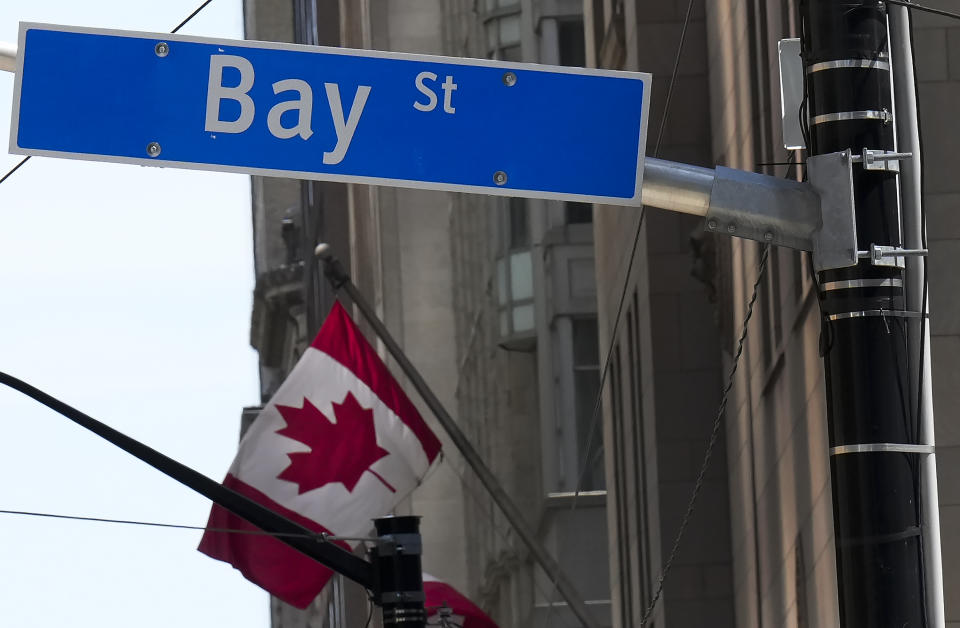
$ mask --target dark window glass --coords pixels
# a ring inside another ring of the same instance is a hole
[[[565,204],[565,216],[567,224],[588,224],[593,222],[593,213],[592,204],[573,201],[567,201]]]
[[[529,246],[530,239],[528,213],[525,199],[521,198],[510,198],[508,207],[509,219],[509,237],[510,249],[524,248]]]
[[[582,18],[560,21],[558,27],[559,51],[559,60],[561,65],[568,66],[582,67],[586,65],[585,45],[584,24]]]
[[[598,344],[596,319],[572,319],[572,328],[574,363],[573,367],[575,407],[579,457],[579,470],[582,478],[581,489],[586,490],[599,490],[605,487],[602,434],[599,420],[594,421],[594,413],[600,385]]]
[[[574,350],[574,367],[591,367],[595,369],[599,366],[598,335],[596,319],[572,319],[573,327],[572,331]]]

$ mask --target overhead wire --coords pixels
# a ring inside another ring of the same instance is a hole
[[[917,390],[914,442],[920,443],[931,435],[922,434],[925,375],[925,355],[929,348],[926,343],[929,320],[928,295],[928,272],[929,266],[927,257],[919,257],[915,262],[922,265],[921,279],[922,283],[921,298],[919,304],[920,313],[919,324],[919,350],[917,356]],[[927,233],[927,220],[925,207],[926,185],[922,124],[921,118],[917,110],[917,132],[919,147],[919,163],[918,174],[920,182],[919,231],[921,249],[929,251]],[[913,472],[916,520],[923,530],[929,524],[924,521],[924,497],[920,464],[913,456],[907,455],[907,461]],[[923,9],[909,2],[907,12],[909,39],[914,78],[917,74],[917,60],[914,36],[913,9]],[[924,551],[924,544],[922,540],[918,545],[921,568],[925,574],[927,558]],[[918,82],[913,80],[914,101],[919,104],[920,96]],[[920,582],[925,599],[928,584],[925,577]],[[925,603],[922,607],[924,624],[926,623],[928,610]]]
[[[682,520],[675,536],[671,551],[661,570],[656,590],[653,597],[640,622],[641,626],[646,624],[651,616],[662,593],[665,580],[678,553],[683,535],[693,513],[697,498],[702,488],[713,450],[716,444],[729,396],[739,364],[754,306],[758,297],[760,285],[763,280],[771,246],[764,243],[758,267],[757,276],[753,286],[752,296],[748,303],[731,369],[713,425],[707,448],[697,478],[695,485]]]
[[[348,542],[377,542],[376,538],[339,536],[323,533],[309,534],[301,533],[267,532],[259,529],[255,530],[225,528],[133,520],[63,514],[31,511],[0,509],[0,514],[47,518],[70,521],[115,524],[161,528],[257,536],[265,536],[291,538],[307,538],[323,542],[343,541]]]
[[[646,213],[646,205],[640,208],[640,214],[633,241],[615,317],[602,367],[590,424],[588,431],[588,441],[584,451],[590,452],[599,422],[604,388],[612,361],[613,352],[618,338],[618,334],[641,236]],[[659,157],[666,125],[669,114],[685,42],[695,0],[689,0],[680,34],[677,51],[674,61],[664,106],[664,111],[661,117],[653,153],[654,158]],[[590,468],[589,464],[584,464],[580,471],[571,504],[570,512],[576,511],[578,499],[587,473]],[[557,589],[557,583],[553,582],[554,590],[547,599],[549,610],[544,619],[544,625],[548,624],[553,606],[552,598]]]
[[[175,34],[184,26],[188,23],[214,0],[206,0],[200,5],[174,28],[170,32],[171,34]],[[2,178],[0,178],[0,185],[4,182],[21,167],[33,157],[29,155],[25,157],[12,168],[4,174]]]
[[[175,34],[213,1],[214,0],[205,0],[202,4],[197,7],[194,11],[178,24],[175,28],[171,30],[171,34]]]
[[[26,156],[11,169],[0,178],[0,185],[4,182],[12,175],[21,167],[27,162],[31,159],[31,156]]]
[[[913,9],[955,19],[960,19],[960,14],[954,13],[940,9],[921,5],[905,0],[884,0],[886,4],[890,4],[907,7]]]

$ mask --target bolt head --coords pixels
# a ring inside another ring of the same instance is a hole
[[[769,232],[765,232],[763,236],[765,241],[769,242],[773,241],[774,237],[774,233],[767,231]]]
[[[726,229],[728,233],[734,233],[736,230],[736,226],[733,224],[731,224],[727,226]]]
[[[146,151],[149,157],[155,158],[160,155],[161,151],[161,145],[157,142],[150,142],[147,147]]]
[[[158,42],[155,46],[155,52],[158,57],[166,57],[169,53],[170,49],[168,43],[164,42]]]
[[[496,171],[493,178],[496,185],[501,186],[505,184],[508,179],[507,174],[503,171]]]
[[[716,230],[718,226],[718,224],[716,220],[709,220],[707,223],[708,228],[711,230]]]
[[[503,75],[502,80],[505,85],[509,87],[515,85],[517,81],[517,77],[515,73],[508,71]]]

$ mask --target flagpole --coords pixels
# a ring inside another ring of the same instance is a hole
[[[332,255],[329,245],[322,243],[315,248],[315,255],[323,262],[325,274],[336,292],[343,288],[365,319],[369,323],[430,409],[464,458],[473,470],[540,566],[555,585],[558,591],[585,628],[598,628],[596,621],[589,613],[585,604],[558,564],[536,537],[517,507],[507,494],[464,434],[429,387],[348,275],[339,260]]]

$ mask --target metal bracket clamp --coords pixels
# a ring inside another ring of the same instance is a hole
[[[820,198],[820,222],[813,234],[813,264],[817,271],[855,266],[858,261],[858,255],[851,150],[808,157],[807,168],[809,182]]]
[[[904,249],[892,246],[884,246],[872,244],[869,251],[858,251],[858,257],[871,260],[872,265],[878,266],[905,268],[905,256],[926,256],[928,253],[928,249]]]
[[[811,157],[807,160],[809,184],[719,166],[714,170],[705,217],[705,230],[813,252],[814,265],[817,271],[855,266],[858,260],[851,152],[846,151]]]
[[[704,216],[704,230],[812,252],[814,265],[817,270],[855,266],[858,260],[851,152],[847,151],[811,157],[807,161],[809,182],[805,183],[718,166],[714,170],[649,158],[645,160],[643,199],[645,204],[674,211]]]
[[[852,155],[851,160],[856,163],[862,163],[864,170],[879,171],[885,171],[900,172],[899,161],[903,159],[912,158],[912,152],[901,153],[881,150],[874,150],[863,148],[861,155]]]
[[[715,170],[706,215],[705,230],[745,238],[801,250],[812,250],[813,242],[811,236],[820,221],[818,197],[810,186],[794,181],[718,166]]]
[[[425,602],[425,595],[423,591],[392,591],[382,593],[379,600],[380,604],[391,603],[418,602]],[[396,609],[401,613],[403,609]]]
[[[377,551],[379,556],[384,556],[396,554],[415,555],[422,554],[422,540],[420,534],[393,534],[391,535],[384,535],[378,538]]]

